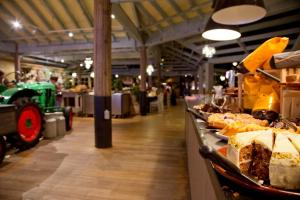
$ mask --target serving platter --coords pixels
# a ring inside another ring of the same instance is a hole
[[[300,192],[299,190],[295,191],[286,190],[273,187],[269,185],[258,185],[254,184],[245,178],[241,175],[236,173],[234,173],[225,169],[221,166],[213,162],[211,162],[213,167],[218,173],[224,177],[237,185],[246,189],[251,190],[265,194],[276,197],[291,197],[295,198],[300,199]],[[226,146],[219,149],[218,148],[218,152],[225,156],[226,156],[227,152],[227,148]]]

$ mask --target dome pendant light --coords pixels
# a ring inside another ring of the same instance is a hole
[[[220,41],[224,41],[237,39],[241,37],[241,33],[239,32],[237,27],[233,26],[227,26],[220,24],[218,24],[214,22],[210,19],[206,27],[204,32],[202,33],[202,37],[209,40]]]
[[[215,0],[213,5],[214,11],[212,18],[215,22],[222,24],[231,25],[240,25],[254,22],[259,20],[263,18],[266,14],[267,13],[265,7],[263,0]]]

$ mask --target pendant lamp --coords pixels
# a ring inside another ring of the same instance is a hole
[[[263,18],[266,14],[266,9],[263,0],[214,0],[213,6],[214,10],[214,12],[212,15],[212,19],[216,22],[221,24],[232,25],[240,25],[254,22],[259,20]]]
[[[208,22],[204,32],[202,33],[202,37],[209,40],[220,41],[224,41],[237,39],[241,37],[241,33],[238,31],[238,27],[234,26],[229,26],[215,23],[214,21],[210,19]]]

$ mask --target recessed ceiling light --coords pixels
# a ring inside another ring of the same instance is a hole
[[[115,15],[113,14],[111,14],[111,18],[114,19],[115,19]]]
[[[80,67],[83,67],[84,66],[83,63],[80,63]]]
[[[232,64],[233,66],[237,66],[238,64],[238,62],[233,62]]]
[[[64,59],[61,59],[61,63],[64,63]]]
[[[117,74],[116,73],[115,78],[119,78],[119,75]]]
[[[69,37],[73,37],[75,35],[71,32],[69,32],[68,35]]]
[[[17,20],[11,22],[14,29],[21,29],[22,28],[22,24]]]

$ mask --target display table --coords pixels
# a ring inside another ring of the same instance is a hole
[[[115,93],[113,94],[112,95],[112,109],[111,114],[114,116],[126,117],[126,116],[130,115],[131,109],[131,95],[128,93]],[[84,115],[93,115],[94,113],[94,95],[86,93],[82,95],[82,103],[83,101],[82,110]]]
[[[204,135],[205,141],[213,148],[217,149],[226,145],[226,142],[216,137],[211,133],[206,130],[206,122],[200,119],[198,119],[190,112],[186,111],[185,116],[185,125],[186,143],[188,162],[188,170],[190,190],[190,195],[192,200],[211,199],[209,200],[220,199],[245,199],[249,200],[254,199],[275,199],[274,196],[270,198],[270,195],[263,192],[259,192],[246,188],[239,186],[225,178],[216,172],[212,166],[211,161],[202,157],[199,152],[199,144],[203,143],[201,135]],[[186,107],[192,107],[197,102],[187,101],[186,99]],[[289,198],[276,196],[276,199],[291,199]]]

